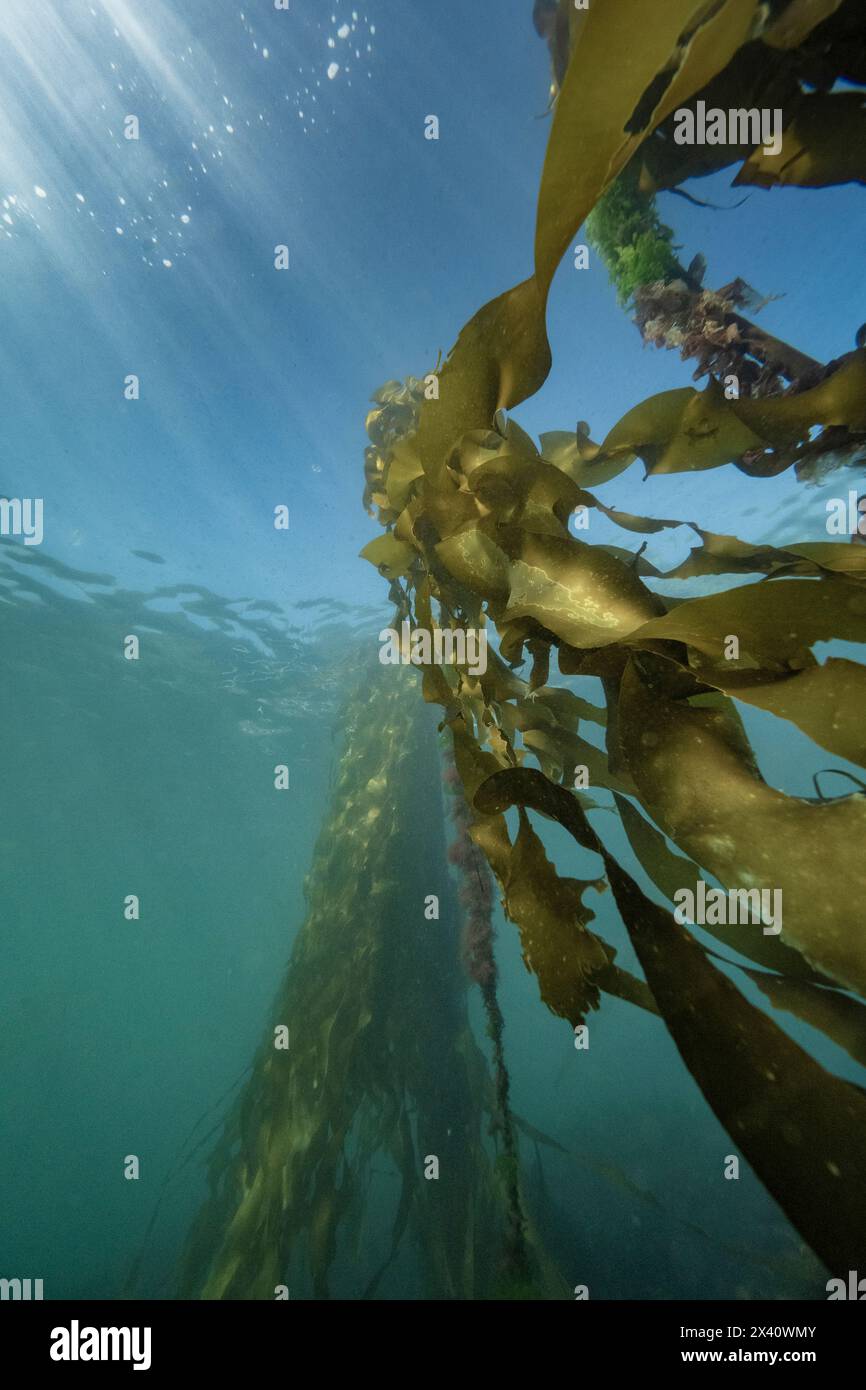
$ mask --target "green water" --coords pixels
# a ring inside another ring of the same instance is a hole
[[[18,553],[3,564],[4,679],[2,1077],[4,1143],[0,1155],[5,1265],[44,1279],[48,1297],[171,1296],[193,1219],[205,1198],[205,1165],[233,1099],[242,1093],[305,909],[304,883],[321,820],[332,800],[328,781],[348,733],[340,721],[340,695],[363,660],[349,626],[290,633],[273,617],[202,594],[156,599]],[[822,1271],[748,1170],[737,1185],[721,1180],[722,1158],[731,1149],[658,1021],[612,998],[593,1016],[591,1049],[577,1052],[569,1025],[547,1013],[521,960],[516,929],[497,914],[500,989],[514,1112],[559,1148],[521,1132],[524,1195],[539,1233],[567,1284],[588,1283],[595,1297],[820,1297]],[[423,1035],[432,1056],[448,1009],[467,1010],[482,1049],[488,1047],[480,998],[456,967],[457,906],[444,853],[449,831],[438,780],[435,716],[425,710],[411,770],[396,912],[410,914],[415,933],[425,892],[443,892],[443,922],[423,924],[451,964],[445,996],[435,973],[416,996],[385,999],[409,1038]],[[357,1298],[388,1251],[400,1181],[384,1154],[373,1164],[358,1245],[337,1250],[330,1292]],[[378,1297],[422,1297],[429,1280],[410,1236],[377,1288]],[[561,872],[582,873],[588,857],[553,826],[544,839]],[[609,899],[593,894],[601,929],[633,965]],[[123,659],[123,637],[133,627],[142,639],[139,661]],[[294,1270],[291,1296],[310,1296],[309,1270]],[[275,792],[273,768],[290,765],[290,792]],[[141,1161],[138,1181],[124,1180],[124,1161],[132,1153]],[[140,920],[123,915],[129,893],[140,897]],[[448,1207],[447,1171],[439,1195]]]

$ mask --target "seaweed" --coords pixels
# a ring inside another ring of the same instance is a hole
[[[535,1243],[516,1190],[516,1143],[510,1124],[500,1038],[491,1088],[487,1062],[470,1029],[459,957],[459,911],[449,886],[443,836],[431,835],[432,817],[419,834],[410,811],[416,789],[438,767],[435,740],[415,696],[416,672],[386,669],[374,660],[345,699],[341,718],[347,732],[306,888],[308,908],[258,1054],[208,1162],[209,1193],[190,1236],[179,1279],[180,1296],[210,1299],[273,1299],[284,1285],[296,1296],[329,1297],[331,1272],[342,1240],[354,1240],[355,1297],[372,1297],[411,1239],[421,1252],[422,1291],[434,1298],[485,1298],[515,1282],[557,1297],[564,1289]],[[384,1158],[397,1170],[399,1186],[386,1255],[373,1266],[375,1242],[365,1241],[364,1216],[376,1164]],[[433,888],[441,900],[440,920],[425,920],[424,895]],[[398,866],[413,863],[417,889],[414,897]],[[440,1181],[424,1178],[429,1156],[439,1159]],[[285,1028],[288,1046],[275,1046],[275,1032]],[[502,1026],[491,991],[491,1017]]]
[[[180,1290],[207,1298],[270,1298],[290,1279],[326,1298],[341,1240],[360,1252],[375,1160],[386,1154],[400,1175],[389,1242],[358,1278],[362,1297],[377,1294],[413,1233],[432,1297],[564,1297],[565,1290],[524,1202],[518,1119],[512,1114],[494,950],[492,874],[545,1008],[577,1028],[612,995],[652,1016],[669,1034],[707,1103],[804,1240],[830,1268],[856,1268],[866,1255],[862,1201],[866,1123],[864,1092],[820,1065],[739,988],[756,987],[768,1007],[808,1023],[862,1062],[866,953],[851,910],[866,888],[858,851],[866,824],[862,786],[832,798],[787,796],[764,781],[736,706],[741,701],[799,728],[835,756],[866,765],[859,721],[864,667],[849,658],[818,659],[818,643],[866,640],[863,548],[839,543],[752,545],[689,520],[651,518],[606,507],[592,490],[642,459],[648,476],[735,466],[755,483],[791,467],[805,480],[830,461],[861,457],[866,439],[866,347],[824,365],[756,328],[740,312],[761,302],[742,280],[708,292],[701,257],[684,270],[652,200],[656,191],[740,161],[739,182],[820,185],[862,178],[862,94],[831,91],[838,80],[866,86],[866,58],[850,0],[766,6],[753,1],[613,0],[578,14],[566,0],[537,2],[533,17],[553,56],[552,123],[539,192],[532,273],[476,312],[429,375],[386,382],[366,420],[363,503],[384,529],[361,553],[384,577],[399,623],[430,638],[471,624],[496,637],[485,672],[459,664],[372,669],[345,703],[346,740],[308,886],[308,909],[273,1014],[292,1042],[280,1052],[269,1030],[210,1164],[210,1195],[190,1240]],[[681,387],[637,404],[596,444],[587,423],[532,439],[507,413],[541,388],[552,366],[545,315],[555,271],[586,218],[624,301],[632,302],[644,336],[696,358],[707,388]],[[453,903],[434,933],[407,904],[397,865],[423,866],[446,898],[444,843],[413,835],[412,795],[443,776],[420,721],[424,704],[439,706],[465,921]],[[786,105],[792,158],[676,144],[670,137],[675,110],[698,100],[734,107]],[[701,883],[744,892],[771,882],[785,894],[780,935],[740,922],[709,925],[717,950],[668,910],[680,888]],[[637,548],[578,540],[568,525],[575,512],[602,515],[631,537],[686,525],[699,539],[685,563],[662,575]],[[634,947],[643,976],[622,969],[586,898],[607,889]],[[590,864],[585,878],[560,877],[539,832],[545,818],[564,826]],[[754,580],[701,598],[662,596],[653,583],[730,575]],[[489,1064],[469,1028],[460,959],[487,1012]],[[576,675],[599,679],[605,705],[590,704],[561,683]],[[609,847],[628,843],[657,903]],[[448,1168],[448,1185],[424,1180],[423,1165],[432,1153]],[[583,722],[603,731],[604,748],[583,734]],[[741,376],[742,392],[724,389],[729,369]]]
[[[575,1025],[613,994],[660,1017],[711,1108],[804,1239],[831,1268],[854,1268],[866,1255],[866,1228],[860,1199],[866,1119],[862,1092],[819,1065],[741,992],[732,975],[757,984],[770,1006],[808,1022],[860,1058],[866,959],[852,908],[866,891],[861,855],[866,809],[861,789],[833,799],[787,796],[764,781],[736,708],[739,700],[795,725],[834,755],[863,764],[863,666],[844,657],[821,662],[815,647],[830,640],[866,641],[862,548],[844,544],[751,545],[689,521],[651,519],[606,508],[590,490],[642,459],[648,476],[735,466],[756,482],[794,466],[800,479],[814,476],[820,460],[860,459],[866,439],[866,351],[863,346],[826,365],[754,328],[739,312],[759,299],[744,282],[705,292],[700,257],[675,281],[674,242],[651,204],[653,192],[738,160],[732,147],[681,147],[670,138],[674,110],[699,99],[733,108],[790,104],[793,159],[748,155],[737,180],[815,186],[862,178],[862,93],[829,93],[839,79],[866,86],[866,59],[851,5],[814,1],[781,8],[739,0],[698,7],[689,0],[621,0],[593,7],[574,24],[564,1],[535,9],[554,59],[553,118],[539,192],[533,270],[528,278],[483,306],[461,330],[428,397],[413,379],[381,391],[367,456],[365,502],[386,531],[362,553],[388,577],[402,576],[410,624],[429,632],[472,621],[499,639],[486,680],[458,665],[424,670],[423,699],[441,705],[465,797],[476,813],[470,836],[487,858],[546,1007]],[[689,330],[678,341],[709,378],[705,391],[681,387],[635,405],[598,445],[586,423],[533,440],[506,413],[541,388],[552,364],[544,319],[553,276],[572,238],[589,215],[622,299],[681,297],[657,335],[673,346],[675,311]],[[785,894],[782,934],[768,937],[758,924],[712,929],[741,958],[720,969],[695,932],[642,891],[588,817],[598,810],[605,829],[620,825],[654,889],[669,903],[679,887],[702,880],[743,892],[772,883]],[[638,550],[593,544],[570,533],[569,518],[580,508],[642,535],[686,524],[700,537],[687,562],[662,576]],[[584,894],[608,884],[646,978],[629,977],[596,930]],[[558,877],[528,812],[559,821],[600,868],[584,881]],[[753,575],[757,582],[696,598],[663,597],[651,580]],[[556,678],[593,675],[602,681],[606,707],[592,716]],[[605,749],[580,737],[581,718],[603,725]],[[741,371],[743,392],[726,390],[724,372]],[[518,832],[513,842],[504,813],[518,806]],[[628,65],[618,61],[625,32],[631,36]],[[660,281],[647,279],[658,257]]]

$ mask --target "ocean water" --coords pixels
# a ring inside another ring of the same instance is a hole
[[[297,1298],[495,1298],[503,1171],[491,1097],[496,1055],[481,990],[460,967],[461,884],[446,851],[454,833],[438,707],[425,705],[409,674],[378,663],[379,631],[391,621],[386,582],[357,553],[379,530],[362,508],[364,417],[381,382],[429,371],[477,307],[530,273],[536,192],[548,136],[549,54],[532,29],[530,1],[293,0],[289,10],[232,0],[4,0],[0,22],[0,161],[4,495],[45,499],[42,544],[0,538],[3,752],[0,785],[0,1106],[0,1278],[42,1278],[47,1299],[264,1297],[253,1269]],[[548,1010],[494,893],[498,995],[524,1206],[546,1263],[541,1296],[613,1299],[823,1298],[827,1272],[744,1160],[738,1183],[720,1177],[731,1143],[658,1019],[606,996],[583,1053],[568,1022]],[[770,296],[761,324],[825,362],[850,350],[863,316],[861,189],[752,191],[738,208],[728,173],[700,181],[698,193],[721,211],[659,196],[685,262],[701,249],[715,285],[739,275]],[[512,417],[533,436],[586,419],[599,439],[635,401],[691,381],[688,364],[642,345],[597,259],[584,276],[562,266],[550,296],[551,377]],[[598,490],[605,504],[775,545],[826,538],[826,501],[855,485],[853,469],[804,486],[790,472],[757,481],[731,468],[648,479],[638,463]],[[759,711],[740,707],[763,777],[790,796],[809,796],[821,768],[857,769]],[[318,1170],[300,1172],[283,1233],[240,1219],[257,1170],[306,1142],[322,1144]],[[789,1015],[773,1018],[834,1074],[864,1086],[863,1068],[825,1035]],[[316,1045],[329,1065],[290,1087],[273,1076],[271,1031],[286,1022],[293,1059]],[[535,826],[560,874],[594,879],[593,857],[551,821]],[[588,899],[621,967],[640,970],[609,890]],[[695,537],[682,528],[650,536],[646,557],[665,570],[684,558]],[[592,821],[645,887],[625,838],[598,811]],[[600,520],[592,540],[622,544],[622,533]],[[598,703],[601,684],[585,677],[570,688]],[[765,1012],[767,999],[738,973],[738,987]],[[440,116],[440,140],[423,139],[429,112]],[[693,580],[677,596],[710,592],[712,581]],[[424,1177],[427,1154],[442,1160],[437,1182]],[[140,139],[123,137],[128,113],[139,116]],[[337,1211],[333,1249],[316,1245]],[[289,247],[288,272],[273,269],[278,245]],[[439,897],[439,920],[424,917],[428,894]]]

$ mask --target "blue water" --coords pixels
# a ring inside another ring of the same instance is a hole
[[[44,544],[0,540],[3,765],[0,786],[0,882],[2,886],[0,1275],[44,1278],[47,1298],[119,1298],[139,1257],[136,1291],[152,1298],[173,1290],[175,1270],[205,1191],[206,1137],[242,1087],[306,909],[303,886],[345,738],[341,701],[388,617],[383,582],[356,554],[378,530],[360,505],[368,396],[384,380],[430,370],[477,307],[530,272],[536,192],[547,138],[548,53],[532,31],[529,1],[294,0],[286,13],[263,1],[5,0],[0,15],[0,223],[4,495],[45,498]],[[730,1144],[657,1021],[610,998],[594,1023],[590,1054],[577,1054],[569,1026],[543,1008],[512,927],[496,911],[502,1000],[514,1111],[561,1147],[523,1145],[527,1200],[567,1284],[590,1283],[595,1298],[821,1297],[826,1275],[746,1165],[737,1185],[717,1176]],[[849,350],[862,317],[863,207],[856,188],[751,192],[742,208],[719,213],[660,195],[684,261],[703,250],[713,285],[740,276],[774,299],[761,325],[824,361]],[[690,381],[677,355],[642,348],[597,259],[580,275],[565,260],[552,289],[548,326],[555,364],[544,389],[514,414],[533,435],[587,420],[596,439],[642,397]],[[598,491],[606,504],[772,543],[825,538],[825,499],[847,494],[846,474],[806,487],[789,474],[757,482],[730,468],[643,481],[639,463]],[[787,793],[806,794],[827,757],[798,732],[744,709],[764,776]],[[864,1084],[856,1063],[788,1015],[781,1025],[836,1072]],[[555,826],[543,835],[561,873],[587,876],[588,858]],[[591,899],[621,965],[638,969],[608,894]],[[370,1269],[390,1237],[388,1184],[370,1197]],[[695,539],[682,530],[651,537],[647,558],[667,569]],[[422,1296],[419,1262],[407,1256],[379,1292]],[[742,196],[724,174],[700,183],[700,196],[730,206]],[[418,786],[419,833],[442,799]],[[354,1297],[361,1287],[343,1254],[336,1287]],[[291,793],[274,797],[273,767],[290,766]],[[140,1181],[123,1181],[123,1157],[142,1155]],[[480,1042],[485,1026],[476,991],[466,1001]],[[142,660],[123,661],[127,633],[140,634]],[[140,922],[123,919],[126,894],[141,897]],[[290,247],[289,272],[273,270],[274,246]],[[439,114],[441,140],[424,141],[423,120]],[[140,141],[122,137],[127,113],[140,116]],[[127,375],[140,378],[140,400],[123,398]],[[273,529],[277,506],[289,507],[289,530]],[[600,521],[593,540],[623,542]]]

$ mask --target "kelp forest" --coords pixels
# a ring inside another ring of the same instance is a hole
[[[761,328],[761,311],[784,288],[716,276],[711,255],[681,260],[672,207],[698,204],[708,225],[722,215],[735,246],[742,199],[784,199],[791,188],[810,190],[816,209],[832,187],[866,182],[866,24],[860,0],[527,0],[527,30],[550,50],[550,89],[536,94],[548,135],[526,278],[477,309],[438,361],[395,364],[396,376],[375,391],[366,424],[363,505],[380,529],[361,554],[382,575],[382,626],[397,634],[397,661],[361,654],[338,721],[342,745],[305,890],[306,911],[257,1054],[208,1150],[208,1190],[184,1254],[178,1295],[198,1299],[316,1298],[547,1299],[592,1298],[580,1267],[563,1266],[533,1197],[551,1142],[516,1105],[509,1067],[512,1023],[498,953],[515,946],[533,981],[534,1009],[556,1019],[577,1066],[607,1010],[632,1011],[670,1042],[683,1076],[728,1137],[718,1165],[734,1158],[754,1174],[794,1233],[818,1298],[827,1279],[866,1268],[866,1092],[804,1041],[818,1035],[866,1066],[866,739],[865,735],[866,548],[855,483],[853,526],[781,547],[717,532],[713,514],[645,515],[659,477],[726,470],[760,515],[763,489],[786,472],[803,490],[866,461],[866,312],[852,293],[849,344],[830,362]],[[682,384],[635,402],[605,433],[587,419],[554,421],[535,439],[511,415],[541,390],[553,366],[546,317],[560,263],[598,263],[648,353],[673,354]],[[821,750],[811,795],[792,795],[772,785],[749,735],[753,715]],[[467,628],[485,635],[486,663],[430,657]],[[596,491],[639,462],[633,512],[603,502]],[[673,569],[653,563],[653,540],[679,528],[691,548]],[[701,178],[730,174],[724,209],[701,194]],[[747,140],[748,112],[780,113],[778,140],[756,126]],[[582,1224],[580,1168],[569,1191],[577,1231]],[[602,524],[616,528],[617,544],[592,538]],[[615,918],[630,949],[611,944]]]

